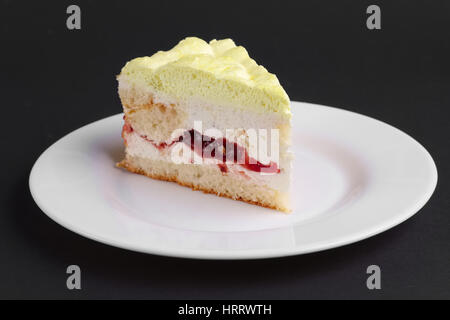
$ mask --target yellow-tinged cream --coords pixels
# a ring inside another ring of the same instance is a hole
[[[158,92],[164,93],[178,99],[198,98],[215,103],[227,105],[234,105],[241,108],[248,108],[258,112],[275,112],[289,118],[291,114],[289,98],[276,77],[250,58],[245,48],[236,45],[231,39],[213,40],[208,43],[201,39],[189,36],[169,51],[159,51],[152,56],[133,59],[124,66],[121,73],[137,85],[149,86]]]

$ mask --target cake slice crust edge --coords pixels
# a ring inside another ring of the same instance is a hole
[[[132,156],[127,155],[125,159],[115,165],[118,167],[125,169],[133,173],[143,175],[150,178],[163,181],[174,182],[182,186],[190,188],[195,191],[201,191],[208,194],[214,194],[218,196],[240,201],[259,206],[280,211],[286,213],[290,213],[291,211],[287,204],[284,204],[285,200],[279,192],[275,190],[271,190],[265,186],[262,186],[252,183],[245,184],[247,193],[251,190],[250,194],[244,195],[242,191],[235,195],[225,188],[214,188],[208,187],[203,183],[195,183],[186,179],[182,179],[178,173],[181,171],[185,173],[188,172],[192,173],[193,164],[176,164],[159,160],[155,160]],[[227,185],[234,183],[238,183],[238,181],[224,174],[222,174],[215,169],[197,165],[195,170],[200,171],[219,182],[218,185]]]

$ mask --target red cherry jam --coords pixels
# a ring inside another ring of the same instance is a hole
[[[212,137],[206,136],[192,129],[192,130],[187,131],[177,140],[189,145],[192,150],[204,158],[213,158],[221,161],[224,163],[227,161],[238,164],[250,171],[270,173],[279,173],[280,171],[276,163],[271,161],[269,164],[263,164],[252,157],[250,157],[246,149],[234,142],[230,142],[225,138],[216,139]],[[227,172],[229,169],[220,167],[222,172]]]
[[[271,161],[269,164],[263,164],[252,157],[250,157],[246,149],[234,142],[230,142],[225,138],[216,139],[202,134],[199,132],[192,129],[173,141],[169,144],[165,143],[158,144],[144,136],[140,136],[160,150],[169,147],[178,142],[182,142],[189,146],[195,152],[204,158],[214,158],[224,163],[217,164],[222,173],[227,173],[228,169],[226,162],[232,162],[240,165],[249,171],[271,173],[279,173],[280,171],[276,163]],[[131,125],[125,122],[122,132],[122,136],[124,139],[124,134],[133,132]]]

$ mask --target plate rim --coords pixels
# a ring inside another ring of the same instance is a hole
[[[430,182],[427,189],[423,193],[420,199],[418,198],[410,208],[402,210],[405,211],[395,215],[394,218],[386,219],[382,223],[376,224],[370,228],[365,228],[358,232],[354,232],[348,235],[333,239],[324,243],[316,243],[305,248],[301,246],[297,246],[290,248],[264,249],[234,250],[222,250],[182,249],[174,247],[165,247],[161,249],[156,246],[145,247],[136,245],[129,245],[119,240],[113,239],[105,238],[97,234],[92,234],[62,219],[42,202],[37,193],[34,181],[35,174],[39,162],[45,153],[52,149],[57,143],[68,136],[104,120],[121,115],[121,113],[102,118],[84,125],[68,133],[53,143],[42,152],[33,164],[29,176],[29,189],[33,199],[42,212],[59,225],[68,230],[89,239],[111,246],[140,253],[179,258],[214,260],[244,260],[265,259],[286,257],[306,254],[328,250],[362,241],[384,232],[402,223],[412,217],[422,209],[432,196],[436,188],[438,181],[438,172],[436,164],[428,150],[418,141],[403,131],[385,122],[369,116],[345,109],[306,102],[294,101],[290,102],[294,104],[299,104],[322,108],[340,112],[348,113],[354,116],[361,117],[375,121],[396,131],[397,133],[405,136],[412,142],[421,149],[428,159],[428,163],[432,165],[431,172]]]

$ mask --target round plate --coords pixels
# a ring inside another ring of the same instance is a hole
[[[30,190],[38,206],[52,219],[66,228],[84,236],[110,245],[146,253],[180,257],[212,259],[247,259],[277,257],[309,253],[349,244],[372,236],[399,224],[417,212],[431,197],[437,182],[437,170],[429,153],[416,141],[401,131],[382,122],[354,113],[333,108],[292,101],[293,119],[293,187],[294,211],[289,215],[272,210],[195,191],[172,183],[153,180],[115,167],[115,163],[123,158],[123,143],[121,137],[122,113],[90,124],[67,135],[46,150],[35,163],[30,175]]]

